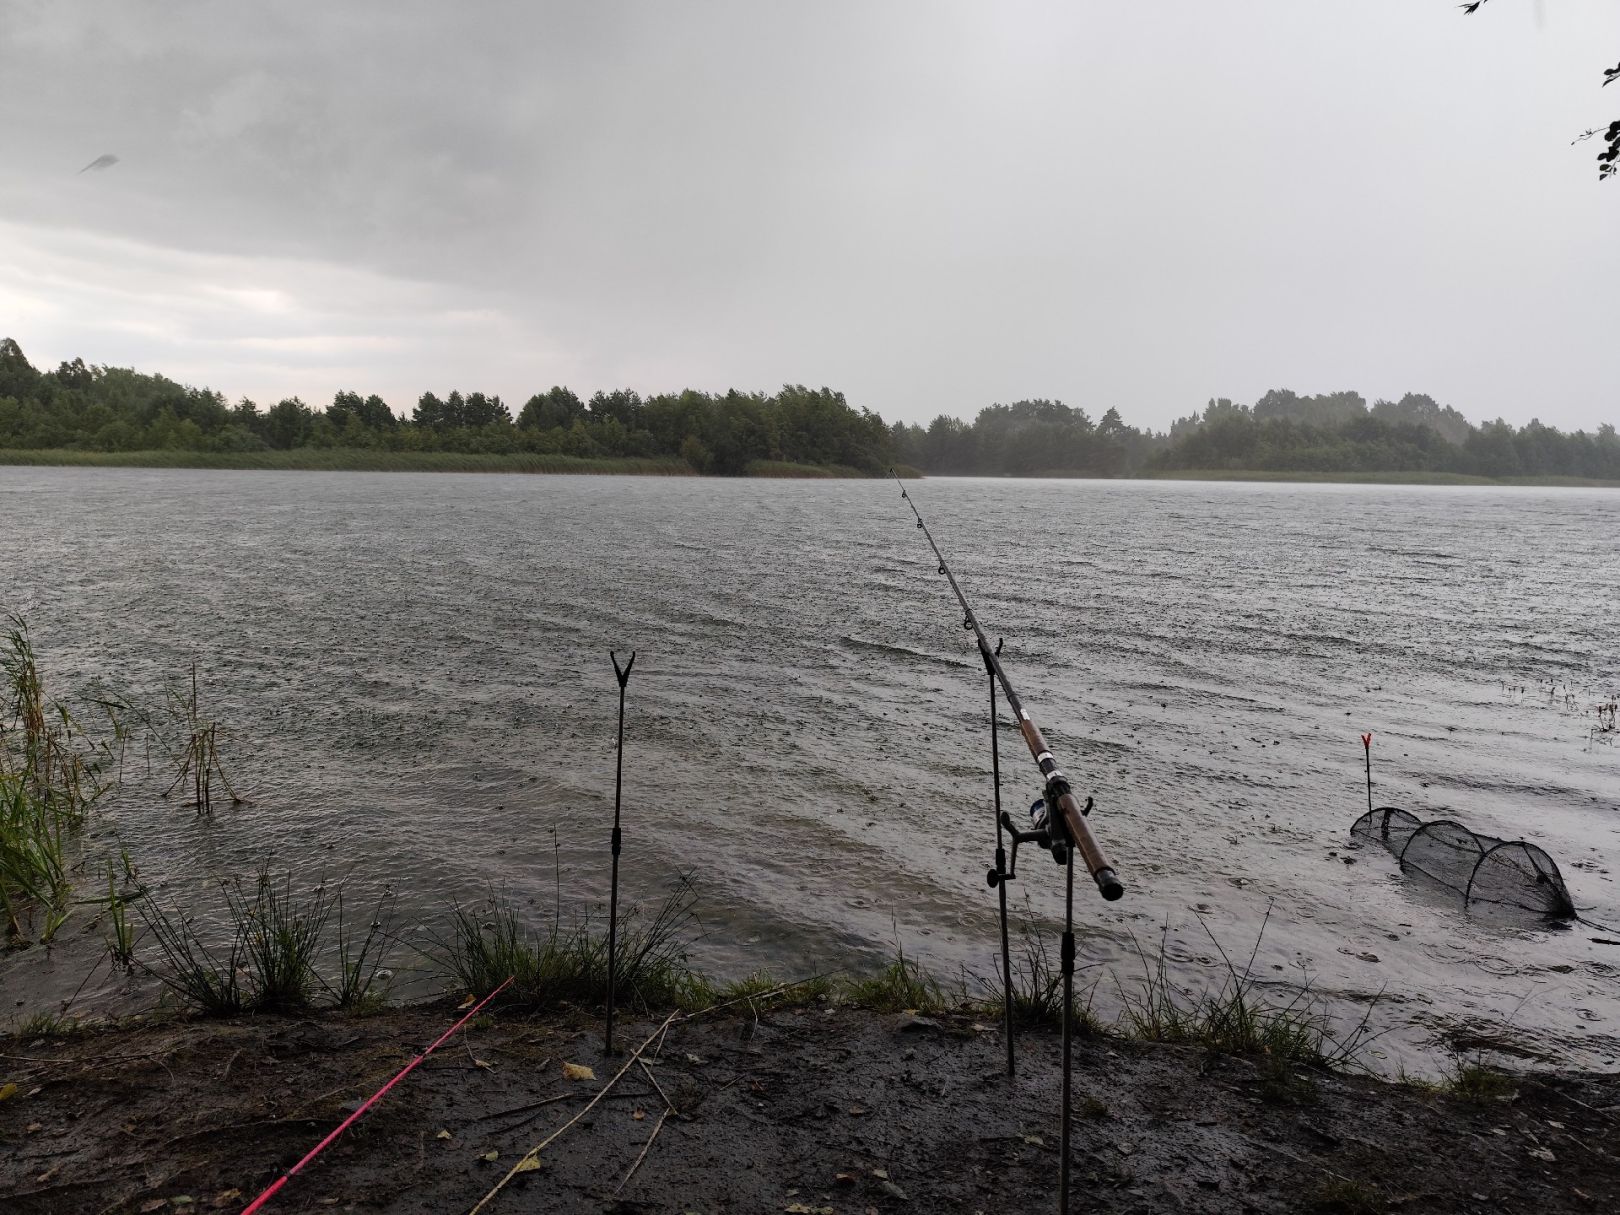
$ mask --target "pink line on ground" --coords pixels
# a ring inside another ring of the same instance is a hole
[[[514,981],[509,977],[424,1050],[325,1137],[299,1161],[279,1177],[243,1210],[242,1215],[254,1215],[295,1175],[361,1117],[389,1091],[436,1049]]]

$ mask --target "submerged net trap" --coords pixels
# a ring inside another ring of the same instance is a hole
[[[1352,839],[1382,844],[1406,868],[1461,896],[1465,907],[1479,904],[1561,919],[1575,918],[1576,910],[1556,864],[1544,850],[1522,840],[1508,841],[1474,832],[1453,820],[1422,821],[1403,809],[1383,806],[1360,816],[1351,829]]]

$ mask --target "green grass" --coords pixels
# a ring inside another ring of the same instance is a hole
[[[321,981],[337,1008],[366,1013],[376,1011],[385,1004],[387,981],[382,976],[389,946],[394,939],[391,929],[394,895],[388,894],[381,897],[366,922],[364,932],[360,934],[349,922],[341,889],[336,893],[336,947],[337,977],[335,982]]]
[[[158,950],[160,962],[141,964],[189,1008],[204,1015],[229,1016],[242,1012],[247,1005],[242,980],[247,952],[243,927],[236,924],[227,950],[222,958],[202,940],[191,919],[177,910],[171,915],[148,894],[136,906]]]
[[[773,460],[754,460],[747,465],[746,476],[758,478],[790,478],[807,479],[852,478],[866,479],[873,475],[850,466],[840,465],[816,465]]]
[[[114,965],[128,973],[133,969],[137,938],[128,913],[129,898],[119,892],[114,867],[109,863],[107,867],[108,911],[112,932],[107,942],[108,954]],[[126,873],[128,868],[126,852]]]
[[[922,1013],[940,1013],[948,1010],[950,1004],[943,987],[934,975],[920,963],[906,958],[902,948],[898,948],[895,959],[876,974],[851,980],[845,985],[843,994],[850,1002],[874,1011],[889,1013],[907,1011]]]
[[[596,1007],[606,1002],[609,975],[607,926],[585,919],[567,928],[555,919],[542,931],[525,926],[511,898],[493,894],[483,909],[453,906],[449,935],[435,941],[438,966],[468,992],[483,997],[510,978],[514,981],[501,1000],[509,1005],[538,1011],[566,1004]],[[695,978],[686,964],[686,951],[692,939],[694,894],[691,881],[683,876],[650,915],[633,906],[620,915],[614,970],[616,1001],[621,1007],[643,1010],[694,1006],[713,989]]]
[[[76,1030],[74,1024],[66,1018],[53,1012],[38,1012],[24,1018],[18,1023],[15,1033],[19,1039],[31,1039],[68,1036]]]
[[[1178,986],[1169,976],[1164,938],[1153,960],[1138,946],[1145,973],[1138,991],[1121,991],[1124,1008],[1120,1022],[1128,1034],[1143,1040],[1198,1045],[1216,1053],[1259,1058],[1262,1062],[1262,1080],[1273,1096],[1306,1095],[1293,1083],[1292,1072],[1299,1068],[1324,1068],[1353,1062],[1363,1042],[1371,1011],[1351,1033],[1339,1038],[1332,1030],[1326,1007],[1314,998],[1307,983],[1282,1001],[1265,994],[1252,976],[1252,966],[1266,928],[1263,921],[1245,968],[1237,968],[1203,920],[1199,920],[1225,963],[1227,976],[1219,989],[1195,993]]]
[[[222,884],[225,907],[223,941],[205,941],[194,915],[162,907],[149,893],[138,898],[136,907],[153,940],[152,959],[138,962],[192,1011],[209,1016],[229,1016],[246,1011],[295,1012],[313,1007],[322,991],[337,1008],[369,1012],[382,1002],[377,978],[391,937],[387,930],[386,901],[378,903],[363,933],[347,922],[341,888],[320,883],[300,893],[290,873],[275,879],[263,866],[249,884],[239,879]],[[330,980],[322,970],[337,971]]]
[[[1036,923],[1026,915],[1019,918],[1019,940],[1009,945],[1012,968],[1012,1013],[1014,1025],[1028,1027],[1060,1027],[1062,1023],[1064,992],[1060,961]],[[1004,1011],[1005,991],[998,963],[995,979],[980,979],[982,994],[976,1007],[981,1016],[1001,1018]],[[1100,1032],[1105,1028],[1092,1011],[1095,983],[1085,992],[1085,1001],[1075,1005],[1075,1032],[1084,1036]]]
[[[1512,1078],[1501,1071],[1487,1067],[1477,1061],[1469,1063],[1458,1060],[1453,1069],[1439,1087],[1444,1091],[1467,1103],[1485,1105],[1510,1099],[1516,1091]]]
[[[316,984],[315,962],[323,943],[325,931],[335,907],[323,884],[304,896],[295,893],[290,872],[279,883],[271,879],[267,868],[260,868],[250,897],[238,882],[225,888],[233,920],[244,943],[244,964],[250,978],[249,1004],[262,1011],[294,1011],[309,1007]]]

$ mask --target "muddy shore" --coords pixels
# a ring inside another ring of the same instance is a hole
[[[486,1212],[996,1212],[1056,1209],[1060,1042],[1052,1031],[1026,1031],[1018,1041],[1019,1077],[1008,1082],[999,1028],[961,1016],[884,1015],[832,1004],[765,1012],[731,1011],[674,1023],[614,1088],[486,1206]],[[1605,1211],[1620,1209],[1620,1076],[1515,1076],[1511,1094],[1483,1101],[1357,1076],[1315,1072],[1282,1077],[1250,1060],[1212,1055],[1200,1049],[1092,1036],[1076,1041],[1076,1209],[1114,1212]],[[331,1015],[124,1026],[65,1038],[1,1039],[0,1127],[0,1206],[10,1215],[239,1210],[457,1018],[448,1003],[359,1017]],[[272,1200],[266,1211],[468,1212],[527,1151],[580,1112],[626,1060],[602,1058],[599,1025],[572,1015],[531,1018],[500,1012],[459,1032]],[[631,1051],[661,1024],[644,1018],[623,1024],[621,1042]],[[589,1066],[596,1078],[570,1079],[566,1064]]]

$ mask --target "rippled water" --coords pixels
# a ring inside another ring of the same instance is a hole
[[[144,871],[182,902],[264,857],[396,889],[407,918],[425,923],[495,883],[549,908],[559,865],[565,900],[599,898],[605,888],[616,700],[609,648],[639,651],[629,690],[625,872],[632,897],[687,869],[705,888],[698,961],[715,970],[799,973],[865,963],[900,940],[936,965],[988,972],[994,943],[986,680],[945,582],[892,483],[0,468],[0,603],[28,616],[47,673],[72,690],[98,679],[147,697],[197,659],[206,708],[227,724],[226,761],[252,800],[205,821],[154,796],[162,780],[138,781],[109,812]],[[1373,994],[1388,1056],[1423,1064],[1424,1036],[1440,1021],[1515,1026],[1555,1058],[1604,1067],[1620,1058],[1620,948],[1593,942],[1603,931],[1486,922],[1413,886],[1386,855],[1348,850],[1348,827],[1365,806],[1359,731],[1374,730],[1375,800],[1544,846],[1593,920],[1620,925],[1613,874],[1620,815],[1620,749],[1591,738],[1592,705],[1620,687],[1615,586],[1620,496],[1607,491],[930,479],[916,495],[989,631],[1007,637],[1003,662],[1066,769],[1098,803],[1095,823],[1130,890],[1119,905],[1082,895],[1083,958],[1108,1009],[1169,922],[1169,954],[1188,983],[1219,974],[1220,957],[1197,916],[1241,966],[1271,909],[1254,966],[1280,983],[1308,981],[1353,1021]],[[79,982],[96,942],[89,933],[46,956],[34,949],[0,973],[21,1001]],[[1061,913],[1057,868],[1029,855],[1015,890],[1040,917]],[[1026,806],[1038,787],[1012,733],[1003,735],[1008,806]]]

